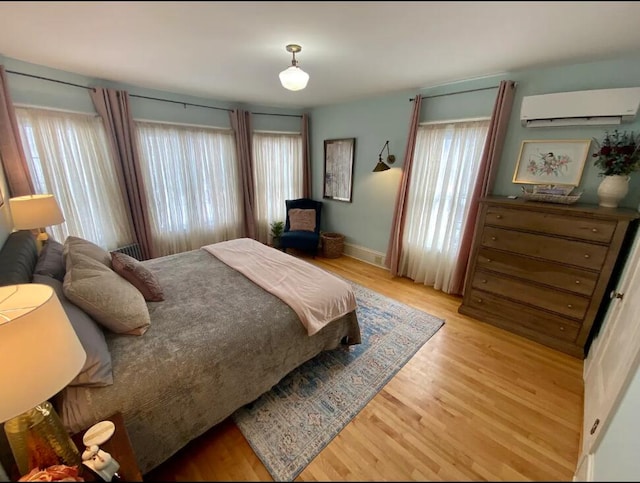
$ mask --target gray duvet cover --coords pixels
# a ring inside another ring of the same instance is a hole
[[[123,414],[141,471],[145,473],[159,465],[187,443],[232,414],[238,408],[254,400],[277,383],[289,372],[324,350],[335,348],[344,340],[351,344],[360,343],[360,332],[355,311],[338,319],[310,338],[293,309],[202,249],[142,262],[159,277],[166,299],[161,302],[148,302],[152,325],[143,336],[119,335],[105,332],[112,357],[114,384],[105,388],[67,387],[60,395],[57,404],[61,418],[69,430],[77,432],[119,411]]]

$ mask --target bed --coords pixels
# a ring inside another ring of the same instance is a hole
[[[355,309],[332,321],[311,337],[294,310],[280,299],[203,248],[141,262],[157,279],[163,288],[164,301],[147,303],[151,323],[142,336],[117,334],[103,330],[111,358],[113,384],[104,387],[68,386],[53,400],[63,422],[71,432],[78,431],[118,411],[122,412],[142,472],[146,473],[163,462],[189,442],[229,416],[238,408],[253,401],[276,384],[293,369],[325,350],[333,349],[342,344],[360,343],[360,332]],[[21,236],[18,243],[12,233],[6,244],[11,245],[11,254],[0,251],[0,267],[13,261],[34,258],[28,237]],[[9,283],[21,283],[13,278]],[[16,250],[23,255],[16,258]]]

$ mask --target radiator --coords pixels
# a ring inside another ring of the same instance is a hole
[[[141,261],[143,259],[140,247],[138,243],[134,243],[118,248],[112,251],[123,253],[128,255]]]

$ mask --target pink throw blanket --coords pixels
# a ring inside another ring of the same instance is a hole
[[[242,238],[203,246],[202,248],[215,256],[223,262],[241,273],[267,291],[278,297],[295,311],[310,336],[315,334],[330,322],[356,309],[356,300],[353,290],[348,283],[325,271],[311,264],[249,238]]]

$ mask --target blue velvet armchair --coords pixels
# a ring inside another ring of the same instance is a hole
[[[304,251],[309,252],[314,256],[317,254],[320,237],[320,227],[322,202],[307,198],[301,198],[293,200],[286,200],[286,220],[284,230],[280,239],[280,248],[286,252],[287,248],[292,248]],[[313,231],[301,230],[291,230],[290,209],[298,209],[307,210],[311,209],[315,210],[315,227]]]

